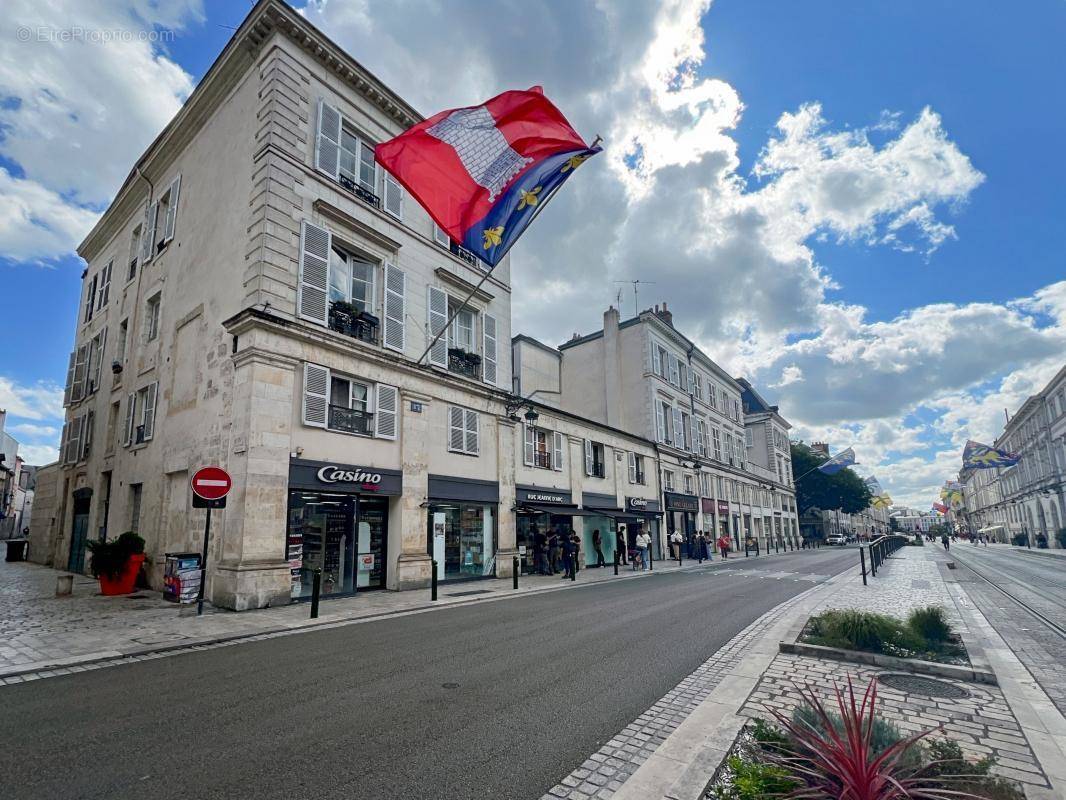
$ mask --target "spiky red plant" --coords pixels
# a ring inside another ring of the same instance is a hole
[[[799,689],[803,700],[814,712],[818,725],[793,720],[775,709],[773,713],[778,722],[788,733],[795,746],[776,747],[771,757],[804,785],[785,796],[791,798],[817,800],[945,800],[977,797],[969,793],[930,787],[930,780],[916,777],[914,768],[901,763],[907,751],[936,729],[921,732],[894,743],[879,753],[873,753],[872,743],[877,698],[876,679],[871,679],[859,704],[849,675],[846,694],[834,683],[837,707],[841,722],[839,731],[814,690],[809,686]]]

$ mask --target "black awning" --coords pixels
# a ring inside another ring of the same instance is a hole
[[[544,513],[559,516],[600,516],[604,515],[599,512],[595,512],[578,508],[579,507],[568,505],[542,505],[531,503],[523,503],[517,507],[517,511],[523,511],[529,513]]]

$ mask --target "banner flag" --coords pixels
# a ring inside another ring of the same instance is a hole
[[[966,444],[962,456],[964,469],[983,469],[1013,466],[1019,462],[1020,456],[1014,453],[969,440]]]
[[[857,463],[853,448],[849,448],[827,460],[817,467],[818,470],[826,474],[834,474],[845,468]]]

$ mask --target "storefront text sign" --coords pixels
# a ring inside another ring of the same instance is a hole
[[[561,495],[537,493],[529,493],[526,498],[528,502],[532,502],[558,504],[567,504],[568,498]]]
[[[697,512],[699,509],[698,497],[691,495],[679,494],[666,492],[664,494],[666,509],[671,510],[689,512]]]
[[[719,515],[725,516],[729,516],[729,507],[728,502],[720,500],[717,503],[718,511]]]
[[[297,459],[290,459],[289,480],[290,488],[360,493],[361,492],[388,495],[399,495],[402,491],[402,475],[398,470]]]
[[[332,465],[320,468],[317,473],[319,482],[330,484],[339,482],[363,484],[365,486],[376,486],[381,483],[382,477],[381,473],[367,471],[360,469],[346,469]]]

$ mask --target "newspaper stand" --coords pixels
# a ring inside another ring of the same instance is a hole
[[[199,590],[201,577],[201,553],[165,553],[164,585],[163,594],[164,600],[184,604],[194,602],[197,598]]]

